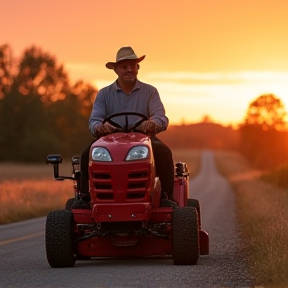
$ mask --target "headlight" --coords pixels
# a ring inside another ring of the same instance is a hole
[[[127,155],[125,160],[127,161],[140,159],[144,159],[148,157],[148,153],[149,151],[147,147],[145,146],[136,146],[131,149],[130,150]]]
[[[95,147],[94,149],[93,147],[92,154],[92,159],[96,161],[112,161],[112,159],[107,149],[106,149],[102,147]]]

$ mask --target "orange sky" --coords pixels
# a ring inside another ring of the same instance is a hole
[[[204,115],[209,115],[216,121],[225,124],[242,122],[250,102],[264,93],[272,93],[281,98],[288,111],[288,0],[134,0],[0,0],[0,44],[9,44],[12,48],[15,56],[20,56],[24,49],[34,44],[56,57],[59,63],[63,63],[72,81],[82,79],[100,88],[111,83],[116,78],[114,72],[105,68],[105,62],[114,61],[116,52],[120,46],[131,45],[139,56],[146,55],[139,72],[139,79],[157,87],[159,91],[171,123],[192,122],[200,121]]]

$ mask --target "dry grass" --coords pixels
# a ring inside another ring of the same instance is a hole
[[[56,209],[64,208],[67,199],[73,197],[73,185],[72,181],[67,180],[59,182],[53,179],[53,167],[49,165],[33,164],[29,165],[19,164],[2,164],[0,166],[1,171],[0,176],[0,185],[1,189],[0,198],[0,224],[9,223],[46,215],[48,211]],[[67,163],[62,165],[60,169],[61,174],[70,175],[71,173],[71,165]]]
[[[275,187],[259,180],[260,172],[252,169],[239,154],[231,152],[216,152],[215,157],[217,164],[223,175],[229,179],[236,192],[237,213],[241,229],[243,241],[249,262],[251,271],[259,285],[266,287],[287,287],[288,283],[288,243],[287,239],[288,233],[288,222],[287,191]]]
[[[46,163],[40,164],[28,164],[4,163],[0,163],[0,180],[16,180],[39,179],[53,179],[53,166],[45,164]],[[72,167],[69,161],[64,161],[60,166],[60,174],[65,175],[70,175]]]
[[[187,164],[189,171],[190,178],[195,176],[199,171],[201,167],[201,150],[183,149],[175,149],[171,152],[173,152],[173,156],[174,162],[184,162]]]
[[[9,223],[22,220],[46,215],[48,211],[56,209],[64,208],[67,199],[73,197],[73,191],[72,182],[65,181],[64,183],[60,183],[53,180],[36,180],[23,180],[17,181],[9,180],[0,182],[1,186],[0,207],[1,205],[0,216],[0,224]]]
[[[0,185],[1,189],[0,198],[0,224],[9,223],[22,220],[46,215],[48,211],[56,209],[63,209],[67,200],[73,196],[73,182],[69,180],[61,181],[55,181],[53,178],[53,167],[45,164],[15,164],[11,163],[5,164],[0,164]],[[187,150],[186,149],[173,151],[174,160],[177,162],[181,161],[187,163],[192,178],[199,170],[200,164],[200,152],[195,150]],[[64,163],[60,165],[60,175],[71,176],[71,163]]]

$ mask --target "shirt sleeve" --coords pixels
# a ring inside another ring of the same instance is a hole
[[[96,127],[101,125],[106,116],[106,111],[105,96],[105,92],[101,89],[98,93],[93,105],[93,107],[89,121],[89,128],[92,134],[92,135],[96,136],[95,131],[95,129]]]
[[[160,96],[157,89],[155,88],[153,89],[155,89],[151,96],[149,100],[149,113],[150,119],[154,121],[156,123],[157,127],[157,133],[161,132],[166,130],[169,124],[169,120],[166,116],[165,113],[165,109],[163,104],[160,98]]]

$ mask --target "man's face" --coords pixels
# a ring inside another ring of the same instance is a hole
[[[135,82],[138,72],[138,65],[136,61],[134,60],[122,60],[124,61],[120,61],[115,67],[115,69],[114,69],[120,80],[125,83],[131,83]]]

